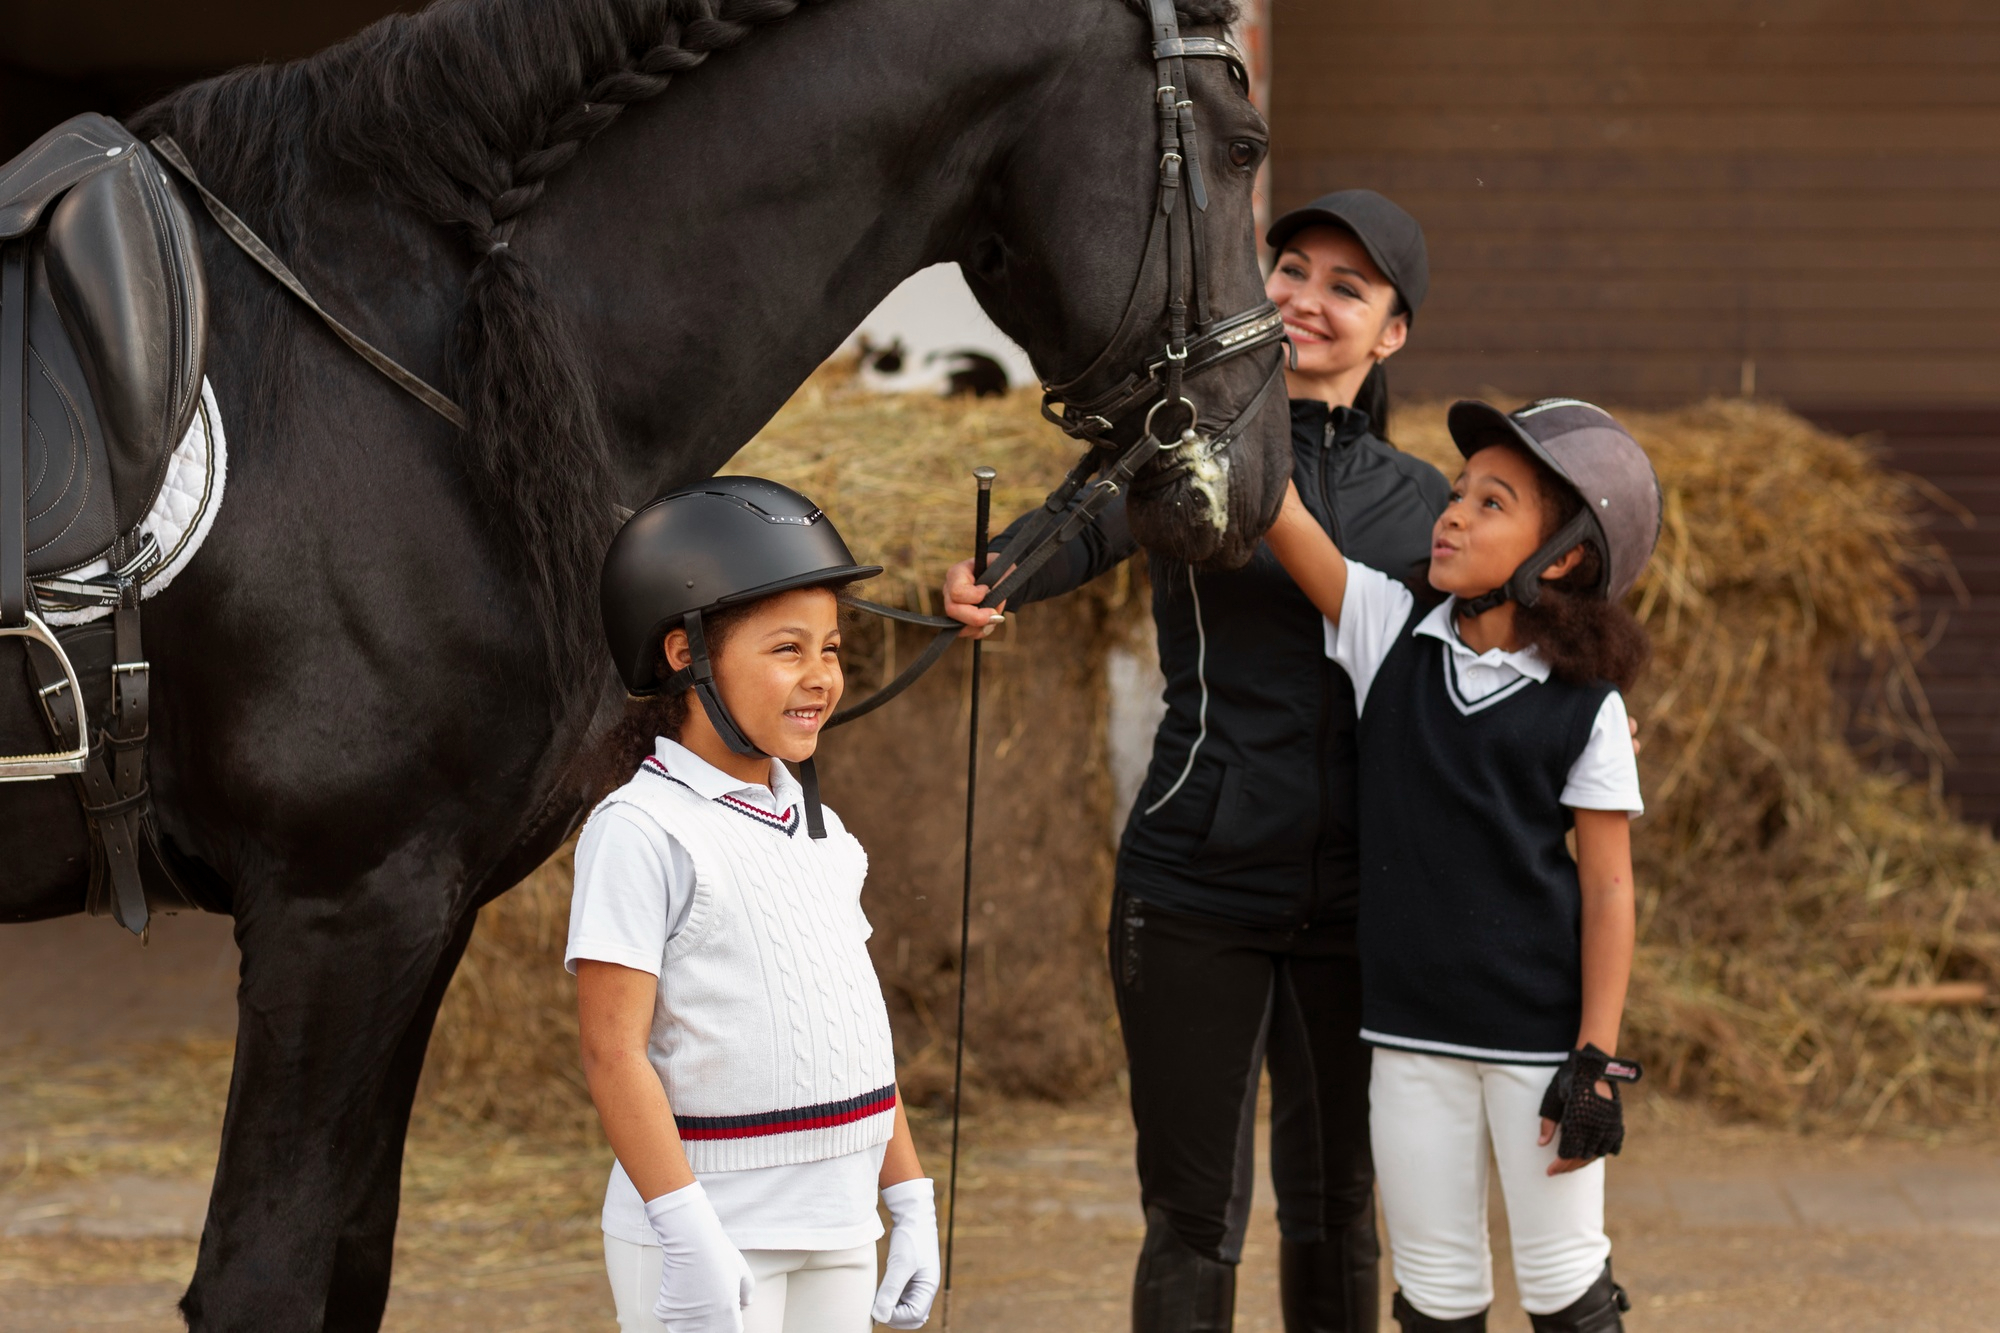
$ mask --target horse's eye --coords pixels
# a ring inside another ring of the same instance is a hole
[[[1235,167],[1246,170],[1256,165],[1261,159],[1263,146],[1255,141],[1245,140],[1235,140],[1229,146],[1229,157]]]

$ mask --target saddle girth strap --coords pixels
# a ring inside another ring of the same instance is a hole
[[[0,244],[0,627],[19,627],[27,624],[26,535],[26,241],[16,240]]]
[[[151,916],[141,864],[149,843],[150,793],[144,777],[144,747],[148,730],[147,668],[140,654],[139,610],[120,606],[114,613],[113,709],[110,724],[98,734],[82,773],[75,779],[95,850],[85,907],[92,915],[110,915],[133,934],[143,934]],[[60,666],[51,655],[31,650],[28,656],[40,685],[38,692],[45,723],[59,745],[93,725],[81,700],[72,698]],[[188,897],[178,884],[169,884],[176,896]],[[136,662],[137,671],[119,669]]]
[[[150,792],[145,780],[145,746],[149,733],[149,663],[144,659],[136,582],[127,585],[125,600],[113,612],[115,658],[112,668],[113,709],[111,723],[100,739],[111,765],[118,812],[93,815],[110,821],[122,835],[116,843],[107,835],[105,842],[116,899],[118,920],[136,934],[144,929],[149,915],[139,863],[143,819],[150,806]]]

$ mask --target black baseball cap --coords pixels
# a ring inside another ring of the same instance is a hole
[[[1395,287],[1412,319],[1428,291],[1427,247],[1421,226],[1404,209],[1372,189],[1349,189],[1323,195],[1304,206],[1285,213],[1272,223],[1264,239],[1274,252],[1282,249],[1285,242],[1300,229],[1320,223],[1340,226],[1355,235],[1377,267]]]

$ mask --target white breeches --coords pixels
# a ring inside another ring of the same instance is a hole
[[[1370,1092],[1371,1141],[1396,1280],[1410,1304],[1435,1319],[1457,1319],[1485,1310],[1493,1301],[1492,1263],[1486,1228],[1489,1154],[1498,1167],[1521,1305],[1531,1314],[1554,1314],[1577,1300],[1601,1273],[1611,1250],[1603,1225],[1604,1161],[1552,1178],[1545,1173],[1556,1157],[1556,1143],[1538,1147],[1541,1100],[1554,1068],[1486,1063],[1376,1047],[1373,1053]]]
[[[871,1333],[870,1313],[876,1286],[876,1246],[872,1243],[845,1250],[742,1250],[757,1286],[751,1303],[744,1313],[744,1333]],[[658,1246],[638,1245],[606,1234],[604,1241],[606,1262],[620,1333],[665,1333],[665,1327],[652,1313],[661,1283],[662,1253]]]

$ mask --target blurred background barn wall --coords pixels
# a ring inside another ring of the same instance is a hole
[[[1943,583],[1926,589],[1924,613],[1948,618],[1923,667],[1927,692],[1956,761],[1943,777],[1969,817],[2000,819],[2000,5],[1970,0],[1694,0],[1667,6],[1636,0],[1272,0],[1274,207],[1283,210],[1330,189],[1367,185],[1395,198],[1422,220],[1431,246],[1432,288],[1412,343],[1391,371],[1399,394],[1572,394],[1614,404],[1664,406],[1721,394],[1779,401],[1839,433],[1879,435],[1892,465],[1921,475],[1941,493],[1933,524],[1970,597]]]

